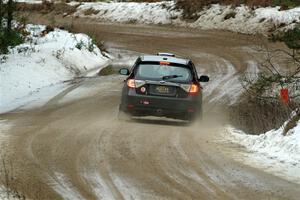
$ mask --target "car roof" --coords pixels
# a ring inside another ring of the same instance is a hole
[[[166,61],[172,63],[180,64],[185,65],[186,65],[191,61],[188,59],[180,58],[171,56],[155,55],[145,55],[140,57],[142,62],[157,62]]]

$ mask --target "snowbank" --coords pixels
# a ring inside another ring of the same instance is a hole
[[[236,32],[249,34],[264,33],[264,34],[270,32],[283,29],[292,28],[296,23],[300,21],[300,7],[295,8],[290,10],[280,11],[280,7],[276,7],[258,8],[254,10],[246,6],[241,6],[234,8],[230,6],[222,6],[217,4],[210,7],[197,14],[200,16],[197,21],[191,24],[190,26],[205,29],[221,29],[228,30]]]
[[[15,0],[15,2],[21,3],[36,4],[40,4],[44,1],[40,0]]]
[[[226,139],[232,142],[243,146],[247,149],[249,154],[245,154],[244,161],[247,163],[254,164],[259,167],[261,167],[271,172],[289,179],[298,183],[300,183],[300,120],[296,126],[287,133],[287,136],[283,136],[283,128],[279,128],[278,130],[272,130],[264,134],[258,135],[249,135],[242,132],[231,127],[227,127]]]
[[[83,34],[73,34],[66,31],[57,29],[41,37],[41,33],[45,28],[44,26],[28,25],[27,29],[30,33],[26,43],[20,45],[10,50],[9,55],[0,55],[1,62],[0,69],[1,84],[0,91],[0,112],[6,112],[12,109],[16,108],[15,101],[19,102],[41,89],[52,85],[57,84],[88,72],[93,69],[103,67],[108,61],[108,59],[102,55],[100,50],[92,42],[91,38]]]
[[[272,158],[276,159],[281,162],[286,162],[294,164],[300,165],[300,122],[298,122],[298,126],[291,130],[289,132],[287,136],[282,136],[283,128],[276,130],[272,130],[264,134],[258,135],[250,135],[246,134],[241,131],[235,129],[229,128],[229,130],[232,134],[232,140],[246,147],[249,151],[254,152],[260,153]]]
[[[104,2],[98,2],[94,3],[84,3],[77,8],[77,12],[74,14],[75,16],[96,18],[101,20],[110,22],[129,23],[157,24],[169,24],[173,23],[178,20],[177,18],[181,15],[182,11],[175,10],[175,6],[174,2],[162,2],[152,3],[120,2],[112,2],[108,3]],[[89,12],[87,11],[93,9],[93,11]]]
[[[282,11],[277,7],[258,8],[254,10],[246,6],[240,6],[235,8],[230,6],[224,6],[217,4],[211,6],[198,13],[199,18],[194,22],[188,23],[182,19],[182,15],[183,11],[175,8],[175,3],[172,1],[166,2],[148,3],[116,2],[106,3],[108,2],[84,3],[78,7],[75,16],[95,18],[95,19],[108,22],[128,23],[149,24],[171,24],[183,26],[187,26],[204,29],[219,29],[232,31],[241,33],[252,34],[260,33],[265,34],[276,30],[292,28],[300,20],[300,7],[288,10]]]
[[[17,196],[18,194],[14,194],[14,192],[13,192],[8,189],[7,189],[3,186],[1,187],[0,188],[0,199],[3,200],[17,200],[22,199],[17,197],[19,196]]]

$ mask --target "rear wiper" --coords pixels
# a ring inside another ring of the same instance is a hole
[[[175,78],[182,77],[182,75],[166,75],[168,76],[164,76],[163,75],[162,80],[172,79]]]

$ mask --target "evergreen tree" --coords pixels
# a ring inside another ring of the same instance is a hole
[[[15,4],[13,0],[8,0],[7,5],[7,27],[6,29],[7,35],[10,35],[12,30],[13,12],[14,14],[15,8]]]
[[[2,30],[2,25],[3,17],[4,11],[3,13],[4,9],[3,0],[0,0],[0,33]]]
[[[272,35],[271,40],[274,42],[278,41],[283,42],[286,44],[289,49],[294,50],[300,50],[300,27],[298,26],[293,29],[287,31],[276,35]]]
[[[16,7],[14,0],[9,0],[5,3],[1,0],[0,1],[0,54],[4,53],[4,54],[8,52],[8,47],[10,46],[12,47],[17,45],[23,42],[23,40],[22,36],[19,32],[19,31],[13,28],[13,18]],[[4,28],[4,24],[6,25]]]

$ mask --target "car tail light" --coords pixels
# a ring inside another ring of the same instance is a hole
[[[170,65],[170,62],[164,61],[162,61],[161,60],[160,65]]]
[[[146,84],[146,82],[142,80],[128,79],[127,82],[127,86],[130,88],[138,88]]]
[[[190,113],[194,113],[195,112],[194,108],[190,107],[186,110]]]
[[[192,84],[190,87],[189,91],[189,95],[194,96],[192,95],[197,95],[199,91],[199,86],[195,84]]]
[[[129,104],[128,103],[127,108],[131,109],[135,107],[134,106],[133,104]]]
[[[135,88],[136,87],[135,84],[135,80],[133,79],[128,79],[127,82],[127,86],[130,88]]]

